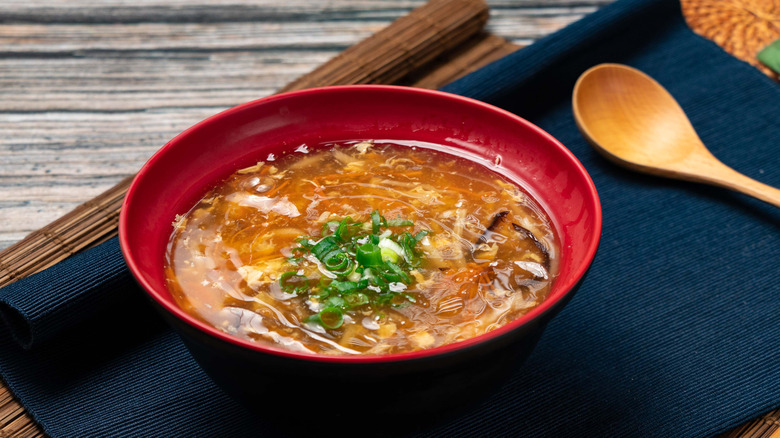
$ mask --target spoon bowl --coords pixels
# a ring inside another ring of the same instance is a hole
[[[588,70],[581,75],[574,88],[572,101],[575,120],[582,134],[595,148],[607,158],[618,164],[641,172],[678,179],[704,183],[731,189],[780,207],[780,190],[751,179],[723,164],[705,147],[679,104],[666,89],[646,74],[629,66],[618,64],[600,64]]]

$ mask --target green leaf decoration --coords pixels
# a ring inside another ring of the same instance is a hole
[[[759,52],[757,56],[758,60],[778,74],[780,74],[780,38],[769,45]]]

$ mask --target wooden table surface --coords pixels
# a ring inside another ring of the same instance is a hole
[[[0,0],[0,249],[6,247],[136,172],[150,155],[174,135],[203,118],[240,103],[266,96],[420,5],[424,0],[37,0]],[[489,0],[492,12],[488,30],[523,46],[590,13],[611,0]]]
[[[136,172],[150,155],[174,135],[203,118],[240,103],[266,96],[420,5],[424,0],[35,0],[0,0],[0,249],[5,248]],[[613,0],[487,0],[492,12],[487,30],[523,46],[580,18]]]

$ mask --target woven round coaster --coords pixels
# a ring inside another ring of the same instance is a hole
[[[682,10],[690,27],[697,33],[715,42],[728,52],[737,57],[755,66],[771,77],[778,79],[778,75],[759,62],[756,57],[757,53],[772,42],[780,38],[780,0],[681,0]]]

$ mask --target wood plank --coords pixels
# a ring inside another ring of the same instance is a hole
[[[378,32],[285,87],[285,91],[325,85],[367,83],[392,83],[413,71],[417,71],[441,54],[449,51],[480,31],[487,21],[488,9],[486,4],[479,0],[433,0],[396,21],[389,27]],[[121,183],[82,205],[3,251],[0,255],[0,286],[16,281],[52,265],[97,242],[113,236],[122,198],[129,181],[129,176]],[[510,44],[502,39],[503,44]]]
[[[343,0],[336,5],[325,1],[294,0],[169,2],[164,0],[52,1],[0,1],[0,133],[0,217],[0,249],[5,248],[136,171],[164,142],[193,123],[230,106],[270,94],[418,5],[423,1],[383,1]],[[526,43],[584,16],[610,0],[501,1],[490,1],[492,17],[488,28],[511,40]]]

